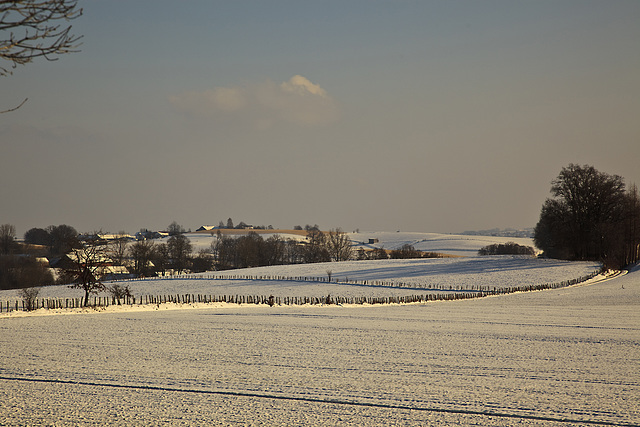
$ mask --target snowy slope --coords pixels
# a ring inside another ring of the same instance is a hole
[[[437,252],[451,255],[466,256],[477,256],[478,249],[492,244],[499,243],[514,242],[521,245],[535,247],[532,239],[528,238],[514,238],[504,237],[448,234],[409,232],[361,232],[357,233],[349,233],[349,237],[357,245],[354,247],[362,247],[365,249],[372,249],[376,247],[380,247],[389,250],[397,249],[406,244],[412,245],[415,249],[427,252]],[[378,239],[379,243],[369,244],[369,239]]]
[[[204,309],[10,318],[0,318],[0,425],[331,425],[362,426],[385,425],[483,426],[640,425],[640,273],[636,271],[611,280],[562,289],[452,302],[436,302],[418,305],[358,307],[225,306]]]
[[[451,255],[466,256],[477,256],[477,251],[482,247],[496,243],[514,242],[521,245],[535,247],[532,238],[515,238],[486,236],[464,235],[412,232],[359,232],[357,233],[347,233],[354,244],[355,249],[362,247],[367,250],[378,247],[390,250],[399,248],[405,244],[413,245],[415,249],[428,252],[437,252]],[[216,239],[215,235],[207,233],[187,233],[196,252],[200,249],[209,249],[211,245]],[[284,239],[302,240],[304,236],[289,234],[277,234]],[[369,244],[369,239],[378,239],[379,243]],[[260,234],[265,240],[273,234]]]
[[[515,256],[488,256],[457,258],[361,261],[355,261],[263,267],[202,274],[197,280],[178,276],[172,278],[125,282],[135,295],[173,295],[180,294],[225,295],[271,295],[285,297],[317,297],[327,295],[350,297],[359,296],[385,296],[412,295],[418,292],[427,293],[434,289],[453,288],[475,289],[479,287],[500,288],[556,283],[587,275],[599,269],[599,264],[592,262],[571,262]],[[41,289],[40,297],[70,298],[83,296],[82,291],[64,286],[54,286]],[[283,277],[294,278],[298,277],[319,278],[325,282],[292,281],[288,280],[240,280],[232,277],[245,276],[272,278]],[[0,301],[17,299],[18,290],[0,291]],[[326,283],[328,276],[327,271],[331,271],[332,281],[367,281],[367,285],[342,283]],[[405,288],[389,287],[390,284]]]

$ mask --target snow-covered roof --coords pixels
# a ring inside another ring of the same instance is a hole
[[[197,231],[207,231],[214,230],[220,228],[219,226],[205,225],[203,225],[196,230]]]

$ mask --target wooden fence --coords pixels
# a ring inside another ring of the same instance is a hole
[[[425,287],[419,284],[394,281],[364,280],[358,280],[346,278],[335,278],[329,281],[327,277],[301,276],[277,276],[261,275],[257,276],[249,275],[229,275],[225,274],[211,275],[194,275],[188,274],[152,277],[148,278],[133,278],[121,280],[117,282],[130,282],[168,280],[194,280],[217,281],[233,280],[258,281],[271,281],[280,282],[285,281],[342,284],[359,286],[380,287],[403,289],[414,289],[418,291],[427,291],[483,292],[489,294],[500,294],[503,289],[511,289],[508,293],[541,289],[551,289],[569,286],[588,280],[599,274],[600,269],[587,275],[574,279],[551,284],[531,285],[505,288],[488,285],[474,285],[470,286],[434,284]]]
[[[298,281],[331,283],[378,287],[388,287],[426,291],[431,293],[402,296],[387,296],[383,297],[367,296],[358,297],[324,296],[289,297],[256,295],[205,295],[201,294],[153,295],[144,295],[120,298],[119,300],[112,296],[95,296],[90,298],[88,306],[96,308],[117,305],[157,305],[169,303],[179,304],[212,303],[283,305],[378,304],[400,304],[436,301],[447,301],[477,298],[493,295],[501,295],[510,293],[562,288],[580,283],[595,277],[600,272],[596,271],[588,275],[575,279],[554,283],[509,287],[474,286],[470,287],[454,286],[432,286],[426,288],[404,283],[345,279],[328,282],[327,278],[311,277],[258,276],[235,275],[213,276],[200,276],[185,275],[160,278],[166,280],[203,280]],[[25,311],[32,309],[71,309],[84,307],[84,298],[43,298],[34,300],[32,307],[28,307],[24,300],[0,302],[0,312]],[[158,280],[158,278],[143,279],[130,279],[126,281]]]

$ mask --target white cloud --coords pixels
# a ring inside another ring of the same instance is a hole
[[[326,91],[318,85],[314,84],[304,77],[299,75],[295,75],[288,82],[283,82],[280,86],[283,91],[297,94],[302,95],[308,94],[317,95],[322,97],[326,97]]]
[[[280,122],[284,122],[307,126],[315,126],[329,123],[338,119],[338,108],[336,103],[323,88],[300,75],[296,75],[279,85],[270,80],[254,84],[243,86],[217,87],[210,90],[186,92],[170,97],[171,104],[178,110],[190,116],[210,118],[221,117],[232,117],[250,121],[253,126],[263,129],[270,127]]]

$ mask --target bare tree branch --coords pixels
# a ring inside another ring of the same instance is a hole
[[[64,25],[58,22],[63,21],[69,21],[76,18],[82,14],[82,9],[76,9],[78,0],[20,0],[16,1],[0,0],[0,58],[12,62],[11,68],[30,63],[34,58],[43,57],[51,61],[56,60],[55,55],[77,52],[78,40],[83,36],[76,36],[70,33],[71,25]],[[10,69],[0,66],[0,77],[12,73]]]
[[[15,111],[24,105],[28,99],[29,98],[25,98],[18,106],[11,109],[6,110],[2,111],[0,111],[0,114],[6,113],[10,112]]]

